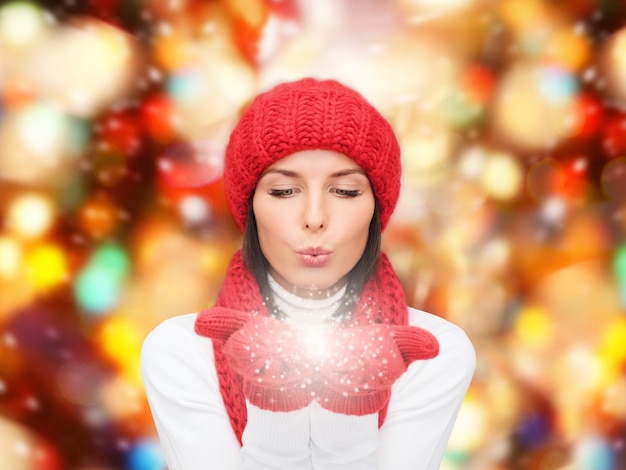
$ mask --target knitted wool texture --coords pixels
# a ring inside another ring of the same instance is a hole
[[[257,96],[242,116],[231,134],[225,156],[224,182],[228,203],[236,223],[243,230],[247,214],[249,198],[262,172],[276,161],[298,151],[316,149],[337,151],[351,158],[365,171],[369,179],[380,210],[381,227],[385,227],[396,205],[400,189],[401,166],[399,144],[390,125],[381,114],[358,93],[333,80],[319,80],[308,78],[293,82],[283,83]]]
[[[357,92],[334,81],[307,78],[293,82],[281,84],[257,96],[241,117],[231,134],[225,156],[224,181],[227,200],[236,225],[243,231],[247,215],[250,197],[262,172],[276,161],[298,151],[318,149],[337,151],[354,160],[367,174],[378,205],[382,229],[386,226],[399,198],[401,170],[399,145],[390,124]],[[352,318],[353,325],[377,324],[407,325],[407,305],[402,287],[389,262],[383,253],[376,272],[364,287]],[[228,308],[249,314],[269,315],[254,277],[246,268],[239,252],[233,257],[215,306]],[[231,368],[220,341],[213,341],[214,359],[222,397],[234,431],[240,443],[247,417],[243,378]],[[210,336],[202,322],[211,310],[199,313],[195,331],[202,335]],[[383,423],[386,414],[387,400],[379,412],[379,426]]]
[[[230,319],[216,322],[211,316],[223,314],[223,309],[207,309],[199,313],[194,329],[199,335],[213,337],[221,335],[228,336],[233,330],[246,325],[246,316],[269,316],[257,283],[255,279],[243,262],[240,250],[233,257],[229,266],[225,280],[218,295],[216,306],[241,312],[234,321]],[[366,283],[356,306],[348,327],[360,327],[377,324],[382,325],[408,325],[408,308],[402,286],[385,254],[381,253],[380,261],[375,273]],[[233,429],[240,443],[247,419],[247,415],[244,391],[244,379],[233,370],[224,351],[224,343],[220,341],[213,341],[214,358],[221,394]],[[414,346],[403,347],[400,352],[408,362],[417,358],[433,357],[438,351],[438,345],[433,337],[434,342],[423,346],[413,342]],[[375,399],[382,399],[385,404],[375,403],[370,405],[379,409],[379,426],[383,424],[386,414],[389,395],[384,393]],[[345,411],[354,414],[361,414],[359,410],[350,407],[363,406],[363,400],[352,404],[345,402]],[[397,336],[410,335],[410,330],[393,333]],[[283,409],[293,409],[293,403],[285,403]]]
[[[276,318],[218,307],[201,313],[197,325],[202,334],[224,343],[223,350],[232,368],[243,380],[243,393],[254,406],[271,411],[294,411],[302,408],[315,400],[323,407],[335,413],[363,416],[381,411],[389,399],[392,385],[414,360],[429,359],[437,355],[439,346],[434,336],[424,329],[404,325],[374,324],[363,326],[328,325],[324,328],[296,328]]]

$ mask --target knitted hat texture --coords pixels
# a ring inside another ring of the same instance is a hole
[[[336,151],[347,156],[357,163],[367,174],[379,207],[382,228],[386,226],[399,197],[401,169],[399,144],[390,124],[361,94],[333,80],[321,80],[306,78],[298,81],[283,83],[257,96],[243,114],[232,132],[226,149],[224,179],[227,200],[236,223],[243,230],[247,214],[250,195],[263,171],[278,160],[299,151],[316,149]]]

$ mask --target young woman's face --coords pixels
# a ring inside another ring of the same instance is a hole
[[[269,263],[272,276],[284,287],[301,296],[313,296],[322,295],[345,284],[347,275],[359,260],[366,246],[369,227],[375,208],[374,196],[367,175],[353,160],[338,152],[323,150],[308,150],[295,153],[276,162],[263,173],[258,181],[253,199],[253,207],[261,250]]]

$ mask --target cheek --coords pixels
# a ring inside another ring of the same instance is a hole
[[[372,205],[366,204],[356,210],[345,213],[341,219],[342,223],[342,231],[345,235],[344,242],[353,249],[350,251],[357,251],[361,254],[365,247],[369,234],[369,229],[374,213],[374,206],[372,202]]]
[[[348,229],[353,231],[356,237],[357,236],[361,235],[367,238],[370,226],[374,213],[374,208],[375,204],[373,199],[369,200],[364,200],[360,207],[356,208],[344,214],[344,223]]]
[[[272,259],[281,254],[280,248],[289,234],[294,223],[290,216],[289,211],[277,208],[274,201],[261,198],[261,200],[253,199],[253,210],[256,220],[258,240],[262,251],[266,258]]]

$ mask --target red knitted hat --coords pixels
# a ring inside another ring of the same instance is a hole
[[[298,151],[316,149],[337,151],[354,160],[367,174],[379,206],[382,229],[386,226],[399,197],[401,170],[399,144],[389,123],[362,95],[336,81],[306,78],[293,82],[283,83],[257,96],[241,117],[231,134],[226,151],[224,178],[226,195],[232,214],[239,228],[243,231],[247,214],[250,195],[263,171],[276,161]]]

